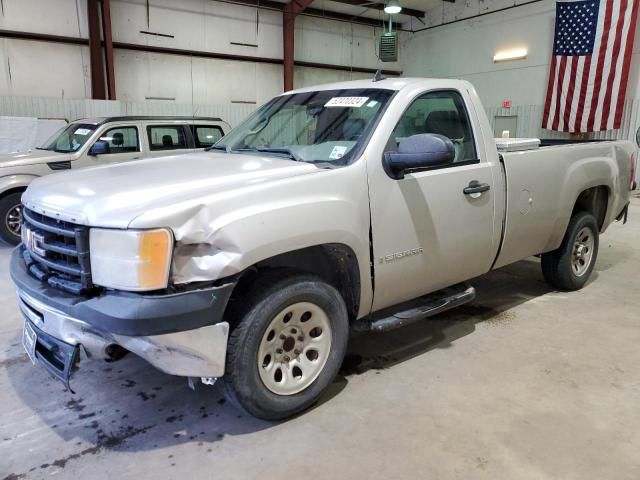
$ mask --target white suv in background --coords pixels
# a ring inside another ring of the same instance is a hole
[[[144,158],[197,151],[211,146],[230,131],[230,126],[219,118],[198,117],[119,116],[115,117],[76,120],[59,131],[41,147],[31,151],[0,155],[0,238],[13,245],[20,243],[20,227],[22,219],[20,201],[22,193],[33,179],[58,171],[134,160]]]

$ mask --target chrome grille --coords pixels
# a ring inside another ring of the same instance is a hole
[[[31,274],[42,281],[46,281],[50,286],[77,294],[85,293],[93,288],[91,273],[89,253],[89,227],[79,225],[45,216],[23,207],[22,241],[24,245],[23,256]]]

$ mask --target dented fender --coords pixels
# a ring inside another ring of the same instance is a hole
[[[173,232],[176,243],[172,262],[171,281],[177,284],[205,281],[213,281],[237,274],[264,260],[303,248],[327,244],[343,244],[355,252],[360,271],[361,305],[365,310],[370,307],[371,285],[369,250],[369,227],[368,192],[363,161],[335,170],[317,169],[313,174],[284,178],[257,185],[247,185],[220,194],[203,197],[162,209],[155,209],[145,212],[132,221],[128,228],[169,227]]]
[[[174,283],[214,280],[236,274],[261,261],[281,254],[307,247],[331,243],[342,243],[357,251],[362,242],[348,227],[358,220],[354,214],[357,207],[337,198],[326,198],[309,197],[295,204],[288,202],[262,204],[259,208],[251,207],[235,211],[221,217],[204,222],[194,229],[180,228],[174,231],[178,240],[174,255],[172,275]],[[201,207],[200,215],[195,215],[202,220],[208,209]],[[333,218],[332,223],[322,222],[321,218]]]

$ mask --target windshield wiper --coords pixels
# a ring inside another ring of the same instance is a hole
[[[232,151],[230,147],[228,145],[224,144],[215,144],[217,145],[213,145],[207,149],[210,150],[223,150],[227,153],[232,153]]]
[[[290,158],[296,161],[302,162],[305,160],[301,156],[291,149],[287,147],[256,147],[255,150],[259,152],[272,153],[277,153],[286,154],[290,156]]]
[[[50,149],[49,148],[41,147],[35,147],[35,149],[39,150],[50,151]]]

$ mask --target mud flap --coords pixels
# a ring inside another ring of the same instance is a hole
[[[79,360],[80,345],[72,345],[61,341],[49,335],[32,324],[30,324],[37,335],[35,350],[35,358],[53,377],[61,381],[71,393],[75,393],[70,386],[70,379],[75,367]]]
[[[630,203],[627,203],[624,208],[616,218],[617,221],[622,221],[624,225],[625,224],[627,223],[628,215],[628,211]]]

